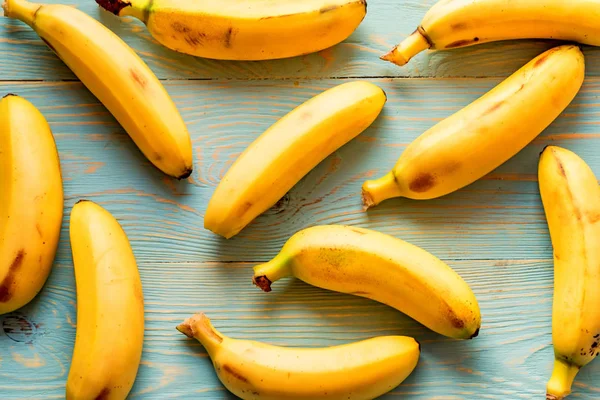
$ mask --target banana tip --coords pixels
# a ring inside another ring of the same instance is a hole
[[[188,179],[186,178],[190,177],[193,171],[193,169],[194,168],[190,167],[186,169],[186,170],[183,174],[176,178],[179,180]]]
[[[546,394],[546,400],[561,400],[565,397],[560,397],[550,394]]]
[[[1,98],[5,98],[13,96],[18,97],[16,94],[12,93],[8,93]]]
[[[370,208],[376,205],[376,204],[372,196],[369,192],[364,189],[363,189],[361,194],[363,207],[363,211],[367,211]]]
[[[263,275],[261,276],[253,277],[253,283],[265,292],[269,292],[272,290],[271,287],[272,282],[265,276]]]
[[[469,337],[469,339],[473,339],[477,337],[478,336],[480,331],[480,327],[478,327],[474,333]]]
[[[190,338],[193,338],[194,334],[193,333],[193,329],[189,321],[189,319],[186,319],[183,323],[179,324],[176,328],[177,330],[185,335]]]
[[[385,54],[381,56],[380,57],[381,60],[390,62],[394,64],[399,66],[403,66],[407,64],[408,60],[405,60],[398,51],[398,46],[397,46],[392,49],[392,50]]]
[[[126,7],[130,7],[131,5],[132,4],[128,1],[122,0],[96,0],[96,3],[103,8],[108,11],[116,15],[119,15],[121,10]]]

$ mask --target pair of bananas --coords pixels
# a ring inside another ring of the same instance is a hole
[[[77,329],[75,346],[67,386],[66,399],[124,399],[133,385],[141,357],[144,333],[144,311],[142,287],[135,259],[127,238],[119,223],[104,209],[90,201],[82,201],[73,206],[70,221],[70,235],[77,291]],[[48,277],[57,250],[63,215],[63,190],[59,158],[51,130],[45,118],[33,104],[17,95],[7,95],[0,102],[0,180],[2,187],[0,194],[0,314],[11,312],[30,302],[41,289]]]
[[[275,281],[289,276],[293,276],[318,287],[368,298],[389,305],[408,315],[437,333],[456,339],[470,339],[478,335],[481,323],[481,318],[477,299],[465,281],[445,263],[424,250],[394,237],[366,229],[337,225],[311,227],[301,231],[290,238],[275,258],[254,268],[253,282],[267,293]],[[418,363],[421,347],[413,338],[401,336],[381,336],[353,343],[325,348],[290,348],[274,346],[254,341],[230,339],[216,330],[204,314],[196,314],[177,327],[179,331],[200,341],[211,358],[219,379],[229,391],[244,399],[268,400],[291,399],[372,399],[392,390],[409,376]]]

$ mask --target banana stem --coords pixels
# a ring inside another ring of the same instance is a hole
[[[566,397],[570,393],[573,382],[581,367],[566,362],[564,360],[556,359],[554,365],[553,373],[547,385],[547,391],[546,400],[560,400]]]
[[[33,27],[33,25],[36,15],[38,11],[42,6],[42,5],[24,0],[5,0],[3,6],[4,12],[4,16],[15,19],[17,19]]]
[[[177,326],[177,330],[189,337],[197,339],[211,355],[219,348],[224,336],[214,328],[209,318],[203,313],[198,313],[187,319],[181,324]]]
[[[402,66],[408,63],[414,56],[423,51],[432,47],[432,44],[422,28],[420,27],[408,37],[386,54],[380,57],[382,60],[389,61],[399,66]]]
[[[362,190],[362,199],[365,210],[377,205],[383,201],[390,198],[403,196],[393,173],[394,172],[390,172],[379,179],[366,181],[363,185]]]
[[[292,275],[292,271],[290,267],[289,257],[284,257],[280,254],[268,262],[254,267],[253,283],[264,291],[266,292],[270,292],[272,283],[278,280]]]

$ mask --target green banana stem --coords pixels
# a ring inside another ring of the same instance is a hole
[[[290,263],[290,258],[280,254],[268,262],[254,267],[253,283],[264,291],[269,293],[271,290],[271,284],[276,281],[285,277],[291,276],[293,275]]]

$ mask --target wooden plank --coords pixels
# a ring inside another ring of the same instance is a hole
[[[377,58],[415,30],[424,15],[435,0],[407,0],[400,3],[396,0],[369,0],[367,16],[354,34],[341,44],[315,54],[282,60],[254,62],[236,62],[203,59],[177,53],[158,44],[140,21],[129,18],[119,19],[102,10],[92,0],[72,0],[65,2],[58,0],[46,0],[47,3],[63,3],[75,6],[107,25],[136,50],[161,79],[289,79],[373,76],[382,77],[455,77],[507,76],[538,54],[558,43],[540,40],[530,40],[481,45],[470,48],[450,51],[422,53],[407,66],[399,68]],[[0,80],[57,80],[74,79],[73,75],[43,43],[28,26],[16,21],[0,17]],[[600,49],[585,47],[588,75],[595,76],[600,75]]]
[[[360,186],[365,179],[381,175],[392,167],[405,145],[429,127],[497,84],[499,79],[423,80],[383,79],[373,81],[386,89],[389,99],[381,116],[372,127],[324,161],[300,182],[275,206],[257,219],[238,236],[227,242],[203,228],[203,217],[207,203],[220,179],[237,156],[257,135],[298,104],[340,81],[261,82],[170,81],[166,83],[190,128],[195,148],[195,173],[186,182],[178,182],[167,178],[145,160],[110,114],[78,83],[0,83],[0,93],[11,92],[19,93],[37,105],[50,122],[58,143],[65,182],[66,216],[77,199],[86,198],[99,202],[119,218],[140,250],[138,256],[143,261],[181,262],[186,261],[260,261],[273,257],[289,237],[298,230],[317,224],[348,224],[376,229],[416,244],[445,259],[542,259],[551,257],[551,248],[537,184],[537,155],[546,144],[560,145],[577,151],[600,175],[600,159],[595,144],[600,116],[596,111],[600,79],[588,79],[581,92],[564,114],[540,137],[514,158],[480,181],[454,194],[433,201],[391,200],[365,214],[360,203]],[[67,218],[65,218],[59,261],[68,256]]]
[[[146,337],[142,363],[132,397],[142,399],[188,398],[233,399],[220,385],[202,346],[177,332],[175,326],[194,312],[204,311],[225,334],[238,338],[254,339],[278,345],[315,347],[346,343],[379,335],[396,334],[413,336],[422,343],[423,352],[418,368],[408,380],[382,399],[410,398],[415,399],[521,399],[542,398],[552,365],[551,314],[552,260],[483,260],[453,261],[452,265],[472,287],[480,303],[483,321],[480,336],[470,341],[450,340],[433,333],[397,311],[370,300],[317,289],[292,278],[277,283],[272,293],[264,294],[250,283],[252,263],[180,263],[140,262],[146,305]],[[74,280],[70,257],[63,256],[56,265],[43,292],[32,304],[17,312],[0,317],[0,399],[62,398],[74,341],[76,317]],[[573,397],[587,399],[598,398],[600,363],[592,363],[582,370],[577,380]],[[138,255],[145,253],[139,242],[133,242],[134,252]]]

